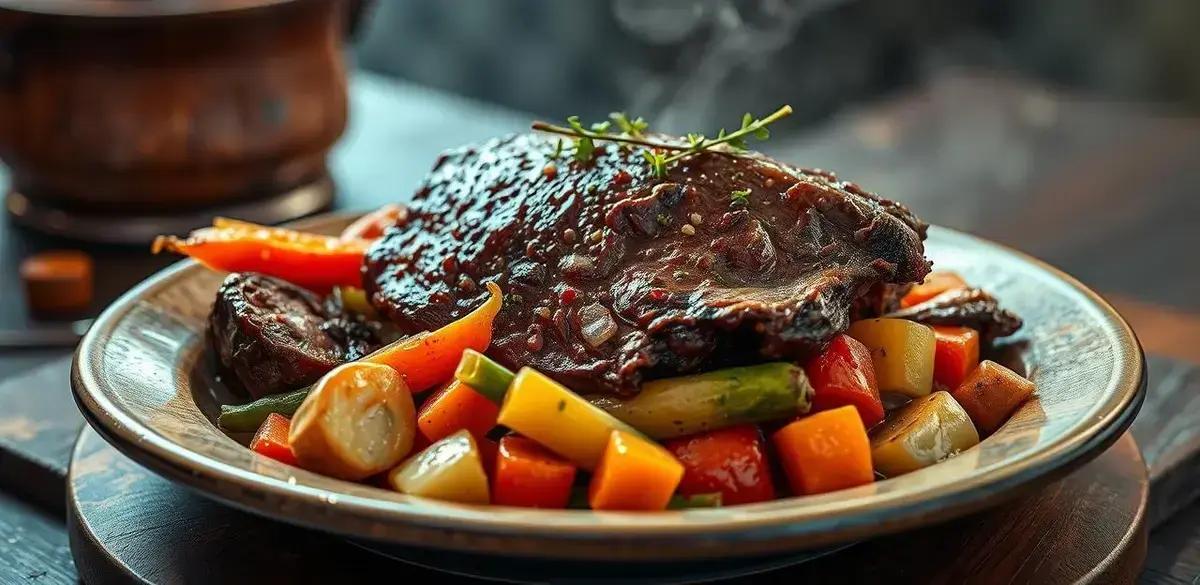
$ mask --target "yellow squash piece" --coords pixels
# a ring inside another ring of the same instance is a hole
[[[932,328],[912,321],[890,318],[860,320],[851,325],[847,333],[867,347],[872,355],[875,375],[880,392],[897,392],[913,398],[928,395],[932,388],[934,360],[936,343]]]
[[[978,444],[979,436],[969,416],[950,394],[944,391],[938,391],[924,397],[916,398],[897,412],[893,413],[871,433],[872,460],[875,470],[889,477],[896,476],[923,468]]]
[[[485,504],[489,502],[488,480],[484,470],[478,446],[470,433],[464,429],[439,440],[389,473],[388,480],[393,489],[407,494],[435,499],[465,503]]]
[[[637,431],[536,370],[526,367],[519,371],[509,387],[499,413],[498,423],[531,439],[588,470],[595,469],[614,429],[641,436]]]

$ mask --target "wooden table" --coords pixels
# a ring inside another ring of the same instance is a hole
[[[1152,532],[1143,582],[1188,583],[1200,576],[1200,504],[1176,512],[1171,508],[1196,496],[1200,423],[1200,273],[1192,256],[1200,247],[1200,232],[1194,228],[1200,205],[1200,122],[1066,97],[1014,80],[960,76],[934,82],[906,96],[853,111],[809,133],[778,131],[769,151],[807,166],[823,166],[909,204],[928,220],[982,234],[1043,257],[1110,296],[1131,321],[1151,356],[1151,392],[1135,431],[1151,469]],[[0,558],[14,559],[0,570],[0,581],[71,582],[75,576],[61,522],[66,457],[79,423],[67,393],[64,348],[0,354]],[[366,209],[405,197],[442,148],[524,128],[530,117],[360,73],[352,82],[352,126],[332,158],[341,208]],[[16,262],[30,251],[71,244],[0,226],[0,329],[29,327],[14,280]],[[149,272],[171,261],[121,249],[93,248],[100,267],[97,308]]]

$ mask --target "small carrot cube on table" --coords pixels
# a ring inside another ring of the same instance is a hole
[[[978,429],[984,433],[991,433],[998,429],[1020,405],[1032,395],[1036,388],[1035,384],[1009,369],[993,361],[983,360],[951,394],[966,411]]]
[[[288,438],[291,425],[290,419],[278,413],[270,413],[258,430],[251,441],[250,448],[254,451],[271,458],[290,465],[296,465],[296,459],[291,449]]]
[[[772,438],[793,491],[796,495],[824,493],[874,482],[870,444],[863,422],[855,407],[848,405],[835,409],[817,413],[795,421],[777,431]]]
[[[665,509],[683,476],[684,468],[666,449],[650,441],[633,434],[618,430],[614,430],[595,470],[588,491],[588,501],[593,510],[657,511]]]
[[[934,385],[948,391],[954,390],[979,363],[980,341],[978,332],[970,327],[934,326],[935,348],[933,379]]]
[[[566,508],[576,473],[576,467],[528,438],[512,435],[502,437],[495,459],[492,486],[492,500],[494,504],[538,508]]]

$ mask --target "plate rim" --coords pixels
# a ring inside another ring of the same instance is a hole
[[[1051,274],[1085,298],[1117,335],[1118,364],[1108,385],[1118,389],[1117,404],[1080,431],[1064,435],[1043,450],[1008,465],[994,467],[957,482],[937,486],[922,498],[906,497],[890,505],[874,504],[818,512],[809,508],[788,514],[787,499],[738,507],[736,518],[701,509],[647,514],[560,510],[529,510],[497,520],[483,508],[455,506],[398,506],[394,500],[337,494],[334,507],[326,490],[287,482],[195,452],[151,430],[108,399],[94,365],[112,331],[143,297],[202,266],[186,259],[156,273],[122,295],[101,314],[80,343],[72,362],[71,382],[74,398],[89,424],[120,451],[159,474],[234,507],[287,522],[360,538],[479,552],[483,548],[501,552],[514,536],[544,544],[526,548],[548,558],[681,559],[711,556],[717,550],[728,556],[766,554],[834,544],[946,520],[1000,503],[1025,489],[1061,476],[1095,457],[1118,438],[1133,420],[1146,395],[1145,358],[1134,331],[1108,302],[1070,275],[1034,257],[994,242],[948,228],[932,227],[952,238],[964,238],[999,250]],[[323,225],[354,216],[334,213],[313,217],[299,225]],[[618,555],[604,544],[621,543]],[[288,502],[287,511],[270,502]]]

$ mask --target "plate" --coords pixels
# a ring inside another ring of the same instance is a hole
[[[1038,384],[1038,392],[1001,429],[974,448],[934,466],[896,478],[838,492],[725,508],[645,513],[537,510],[440,502],[320,476],[255,454],[213,425],[212,417],[225,390],[214,381],[205,342],[205,321],[222,277],[187,259],[155,275],[121,297],[99,317],[80,345],[73,364],[72,385],[78,405],[91,425],[120,451],[157,473],[222,502],[272,518],[386,546],[409,547],[560,560],[647,561],[708,560],[796,553],[935,523],[988,507],[1061,475],[1098,455],[1129,426],[1145,395],[1143,354],[1132,331],[1108,303],[1071,277],[1031,257],[953,230],[935,227],[928,232],[927,254],[939,269],[952,269],[989,291],[1025,319],[1025,327],[996,350],[998,358],[1021,369]],[[323,216],[299,225],[303,229],[336,233],[351,217]]]

